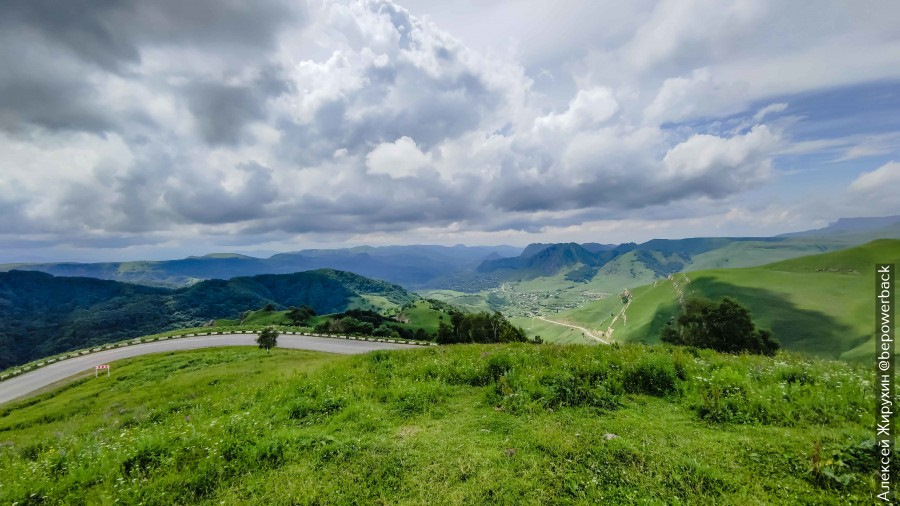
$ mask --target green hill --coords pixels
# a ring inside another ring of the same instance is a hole
[[[437,333],[440,322],[450,324],[450,315],[452,311],[459,311],[455,307],[434,301],[419,299],[402,305],[393,305],[383,312],[384,319],[389,319],[390,325],[395,325],[413,331],[422,329],[428,334],[433,335]],[[246,312],[243,319],[216,319],[216,326],[239,326],[257,327],[269,325],[291,326],[292,322],[288,316],[290,310],[280,310],[268,311],[264,309]],[[341,313],[314,316],[304,324],[308,327],[314,327],[331,319],[339,319],[345,315]]]
[[[269,354],[253,348],[230,348],[152,355],[113,363],[111,378],[89,376],[59,390],[0,409],[0,503],[94,504],[411,504],[870,504],[877,484],[869,368],[780,354],[777,358],[724,356],[706,350],[693,355],[681,349],[639,346],[459,345],[446,347],[373,353],[351,357],[276,349]]]
[[[264,275],[204,281],[183,289],[156,288],[91,278],[55,277],[41,272],[13,271],[0,274],[0,369],[56,353],[177,328],[198,326],[215,319],[238,319],[245,311],[258,309],[271,304],[277,310],[308,305],[320,314],[337,313],[352,309],[382,310],[402,307],[420,298],[396,285],[346,272],[325,269],[283,275]]]
[[[729,295],[748,306],[760,327],[770,329],[785,348],[833,358],[860,359],[869,355],[874,348],[872,336],[874,266],[876,262],[900,263],[900,240],[886,239],[871,242],[861,246],[833,252],[802,257],[753,268],[707,270],[677,274],[668,279],[634,289],[627,310],[621,298],[613,297],[591,303],[559,316],[593,329],[608,331],[614,315],[621,315],[612,326],[612,338],[622,341],[656,342],[663,327],[680,309],[680,297],[693,295],[716,299]]]

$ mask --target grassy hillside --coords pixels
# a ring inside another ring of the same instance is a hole
[[[114,363],[111,378],[89,376],[64,389],[0,409],[0,503],[131,504],[382,504],[615,504],[638,503],[743,504],[870,504],[875,485],[869,369],[842,363],[802,360],[792,356],[738,357],[657,347],[466,346],[370,353],[350,358],[276,349],[270,354],[251,348],[207,350],[142,357]]]
[[[56,277],[38,272],[14,271],[0,274],[0,369],[63,351],[97,345],[150,333],[203,324],[212,319],[237,319],[244,311],[260,309],[271,303],[276,309],[309,305],[321,314],[342,312],[351,309],[381,310],[401,307],[420,298],[398,286],[349,273],[325,269],[284,275],[267,275],[200,282],[190,287],[176,290],[143,286],[89,278]]]
[[[730,243],[720,248],[693,256],[690,263],[685,266],[685,271],[690,271],[725,268],[753,267],[799,257],[811,255],[840,249],[853,245],[830,239],[826,240],[806,239],[793,239],[780,242],[751,241]]]
[[[389,310],[385,312],[385,316],[390,317],[398,321],[400,326],[414,331],[421,328],[430,335],[436,334],[440,321],[450,324],[450,314],[442,308],[436,306],[428,301],[419,299],[401,306],[393,305]],[[240,325],[254,327],[270,325],[283,326],[291,326],[292,322],[288,317],[289,310],[282,310],[268,311],[264,309],[246,312],[244,320],[226,319],[216,320],[216,326],[235,326]],[[315,316],[305,323],[305,327],[313,327],[335,317],[333,314]]]
[[[515,317],[509,319],[513,324],[518,326],[525,330],[527,336],[532,339],[536,337],[540,337],[542,341],[560,344],[596,344],[595,340],[584,336],[582,332],[573,328],[548,322],[535,317]]]
[[[797,258],[754,268],[705,270],[675,275],[672,280],[665,280],[633,290],[633,299],[624,314],[613,326],[613,338],[628,341],[656,342],[665,323],[680,310],[679,297],[695,295],[716,299],[729,295],[748,306],[759,326],[771,329],[785,348],[833,358],[860,359],[869,355],[874,348],[871,338],[873,313],[874,267],[876,262],[900,263],[900,240],[886,239],[839,251]],[[624,305],[621,300],[611,299],[592,303],[567,313],[564,317],[593,328],[608,329],[608,314],[622,311]]]

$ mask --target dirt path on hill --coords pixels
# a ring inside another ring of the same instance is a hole
[[[536,317],[541,320],[546,322],[558,325],[568,327],[582,331],[583,334],[592,338],[595,340],[604,344],[611,344],[607,340],[596,335],[592,331],[587,329],[583,327],[578,326],[564,323],[548,319],[542,316]]]

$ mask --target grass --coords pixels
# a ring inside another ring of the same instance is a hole
[[[634,298],[626,313],[627,320],[620,319],[614,327],[613,338],[622,341],[656,342],[665,323],[680,310],[678,285],[686,296],[696,295],[713,299],[731,295],[750,309],[758,326],[771,330],[785,348],[826,357],[859,360],[869,358],[874,348],[874,271],[876,262],[900,264],[900,240],[878,240],[859,247],[793,259],[753,268],[707,270],[676,274],[673,280],[662,280],[633,290]],[[566,313],[562,317],[592,327],[599,326],[611,311],[609,300],[603,299]]]
[[[407,322],[402,326],[414,330],[420,328],[431,334],[437,334],[440,322],[451,325],[450,315],[433,308],[431,303],[424,300],[420,300],[413,303],[412,307],[404,308],[399,316],[402,320]]]
[[[481,292],[477,293],[471,293],[452,290],[426,290],[419,292],[421,296],[438,300],[472,312],[491,310],[486,300],[486,294]]]
[[[59,391],[1,408],[0,420],[0,503],[97,504],[127,503],[404,504],[625,504],[868,504],[875,490],[875,454],[870,441],[872,430],[870,370],[849,364],[805,359],[783,354],[775,358],[732,356],[655,346],[462,345],[345,357],[300,351],[229,348],[153,355],[117,362],[112,378],[85,378]]]

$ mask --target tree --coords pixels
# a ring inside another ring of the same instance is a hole
[[[293,325],[299,326],[305,323],[316,314],[315,310],[305,304],[299,308],[293,307],[289,310],[287,316]]]
[[[466,343],[470,342],[481,343],[514,342],[523,342],[527,341],[524,330],[513,325],[499,312],[481,312],[468,314],[458,313],[451,313],[452,328],[440,321],[437,338],[437,342],[446,344],[453,343]]]
[[[257,341],[259,348],[264,349],[268,352],[272,348],[276,346],[277,342],[278,333],[273,326],[267,326],[264,330],[260,332],[258,336]]]
[[[436,340],[438,344],[449,344],[454,342],[455,335],[451,326],[441,321],[439,324]]]
[[[685,304],[684,312],[677,320],[668,322],[661,335],[661,340],[668,343],[708,348],[723,352],[735,353],[746,352],[773,356],[780,346],[769,331],[756,328],[748,309],[732,298],[726,297],[718,304],[708,300],[699,298],[688,299]]]

